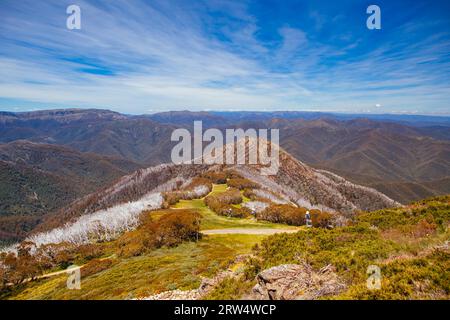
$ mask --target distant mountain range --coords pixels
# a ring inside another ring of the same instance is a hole
[[[291,111],[259,112],[251,111],[221,111],[193,112],[187,111],[171,111],[158,113],[146,116],[159,122],[172,123],[181,123],[190,120],[202,118],[204,122],[216,125],[225,124],[235,124],[244,121],[252,120],[257,121],[265,121],[273,119],[294,119],[315,120],[325,118],[346,121],[344,120],[365,119],[376,121],[399,123],[411,126],[423,127],[436,126],[450,126],[450,116],[411,115],[407,114],[350,114],[325,112]]]
[[[64,145],[82,152],[92,152],[104,155],[120,157],[146,164],[157,164],[170,161],[170,153],[160,151],[167,149],[167,141],[170,141],[170,134],[176,128],[173,126],[160,124],[144,117],[133,117],[106,110],[72,110],[62,110],[42,111],[27,113],[0,113],[0,142],[9,142],[21,139],[29,140],[34,142]]]
[[[199,112],[179,111],[137,116],[121,114],[107,110],[94,110],[68,109],[20,113],[0,112],[0,174],[2,178],[0,189],[1,238],[8,239],[31,229],[42,222],[42,215],[52,215],[73,201],[108,186],[115,180],[138,169],[169,162],[172,146],[170,136],[173,130],[180,127],[191,128],[194,120],[202,120],[204,128],[280,128],[281,146],[306,166],[335,173],[356,184],[371,187],[402,203],[434,195],[450,193],[450,117],[386,115],[344,115],[298,112]],[[334,179],[329,173],[327,178]]]
[[[450,193],[450,117],[391,115],[371,115],[371,119],[384,119],[383,121],[364,118],[360,115],[341,115],[299,112],[247,112],[237,113],[208,112],[195,113],[182,111],[162,113],[148,116],[153,120],[170,125],[182,125],[190,129],[194,120],[202,120],[204,127],[280,128],[281,146],[298,159],[315,167],[329,170],[343,176],[351,181],[374,188],[403,203],[431,196]]]

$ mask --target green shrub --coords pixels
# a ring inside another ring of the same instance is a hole
[[[242,203],[243,199],[239,190],[233,188],[229,188],[228,190],[222,193],[212,194],[206,197],[204,201],[207,206],[213,211],[217,214],[230,217],[235,217],[242,218],[250,215],[249,209],[241,207],[233,206]]]
[[[285,204],[272,204],[264,210],[256,214],[257,220],[263,220],[272,222],[277,223],[283,223],[296,226],[305,225],[306,221],[305,217],[307,209],[295,207],[291,205]]]
[[[140,255],[148,251],[164,246],[175,246],[186,240],[195,240],[201,237],[199,230],[201,216],[197,212],[190,210],[178,210],[176,211],[167,213],[157,220],[153,220],[149,214],[144,215],[140,226],[135,230],[123,234],[117,241],[120,256],[128,257]]]
[[[385,209],[373,212],[366,212],[358,214],[356,218],[356,222],[366,222],[383,230],[384,230],[396,227],[403,227],[416,225],[424,219],[430,224],[435,224],[436,228],[445,229],[446,225],[446,221],[448,221],[450,216],[450,204],[447,199],[449,197],[439,197],[437,198],[433,198],[419,202],[405,208],[401,208]],[[439,201],[438,199],[443,199],[443,202]]]
[[[180,200],[190,200],[201,197],[197,194],[194,191],[196,187],[205,186],[208,190],[209,193],[212,189],[212,184],[210,179],[204,178],[197,178],[199,177],[193,179],[191,183],[182,190],[173,191],[162,193],[165,201],[165,209],[172,205],[176,204]]]
[[[393,242],[382,239],[380,235],[376,230],[372,230],[368,225],[360,225],[341,228],[336,228],[332,230],[313,228],[307,230],[303,230],[293,234],[279,234],[271,236],[263,240],[261,244],[255,249],[255,254],[258,259],[253,260],[255,270],[264,269],[281,264],[288,263],[297,263],[304,261],[319,269],[329,264],[334,265],[339,273],[352,280],[365,278],[365,268],[375,260],[388,258],[389,254],[399,248]]]
[[[206,172],[201,176],[207,179],[213,183],[218,184],[225,184],[227,181],[227,174],[224,172],[214,172],[210,171],[212,172]]]
[[[228,186],[239,189],[239,190],[248,189],[258,188],[259,186],[258,184],[250,180],[243,178],[232,178],[227,181]]]
[[[260,245],[254,247],[254,257],[247,263],[245,271],[246,279],[252,279],[262,270],[285,263],[308,263],[317,270],[329,264],[335,267],[338,274],[349,286],[348,290],[337,296],[330,298],[347,299],[449,299],[450,285],[449,252],[443,245],[437,248],[429,247],[448,239],[448,229],[442,226],[448,226],[450,215],[448,208],[448,196],[405,207],[358,214],[353,225],[331,229],[312,228],[292,234],[277,234],[264,239]],[[366,272],[369,265],[376,265],[381,268],[382,284],[381,290],[368,290],[366,284],[368,276]],[[387,231],[395,233],[396,242],[386,238]],[[405,241],[412,238],[416,242]]]
[[[354,284],[344,293],[334,298],[340,299],[375,299],[380,300],[397,299],[441,299],[448,300],[450,293],[450,277],[448,261],[450,261],[450,255],[448,251],[437,250],[426,257],[417,258],[406,260],[397,260],[385,265],[381,265],[381,288],[378,290],[369,290],[364,282]]]

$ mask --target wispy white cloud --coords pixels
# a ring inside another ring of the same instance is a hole
[[[275,29],[273,37],[265,38],[259,34],[265,27],[254,15],[245,2],[214,1],[188,1],[77,1],[82,9],[82,30],[70,31],[65,28],[65,8],[71,1],[50,1],[42,2],[6,0],[0,3],[2,23],[0,31],[0,98],[51,105],[110,108],[129,113],[142,113],[148,110],[187,109],[312,109],[355,111],[374,109],[379,111],[420,110],[424,113],[448,111],[450,62],[448,55],[450,44],[448,33],[428,35],[413,43],[387,37],[383,44],[374,46],[373,50],[360,50],[360,41],[347,42],[354,37],[348,35],[337,42],[321,40],[310,36],[310,32],[281,22]],[[326,27],[326,17],[314,11],[309,15],[317,22],[311,29],[322,30]],[[409,24],[394,32],[401,33],[412,29]]]

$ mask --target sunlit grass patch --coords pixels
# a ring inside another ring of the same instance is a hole
[[[227,217],[218,215],[208,208],[205,204],[202,199],[196,199],[192,200],[181,200],[172,208],[179,209],[196,209],[200,213],[202,217],[201,225],[201,230],[217,229],[228,228],[293,228],[286,225],[266,222],[262,221],[257,221],[252,217],[242,219],[238,218]]]
[[[216,194],[225,192],[227,190],[228,186],[227,184],[213,184],[213,188],[211,192],[211,194]]]

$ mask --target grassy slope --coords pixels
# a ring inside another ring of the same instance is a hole
[[[248,235],[233,235],[206,237],[197,243],[193,242],[185,243],[175,248],[164,248],[156,250],[150,254],[143,256],[126,259],[114,264],[111,268],[83,279],[81,285],[81,290],[66,290],[67,275],[62,275],[54,278],[41,280],[30,284],[22,291],[18,290],[17,294],[11,298],[16,299],[120,299],[147,296],[162,291],[176,289],[181,289],[185,290],[197,288],[201,281],[202,276],[211,276],[223,269],[239,254],[248,253],[253,245],[261,241],[262,236]]]
[[[251,252],[251,248],[267,236],[261,235],[218,235],[204,236],[198,243],[192,242],[184,243],[174,248],[164,248],[156,250],[146,255],[125,259],[115,259],[115,264],[109,269],[82,279],[82,290],[66,290],[67,275],[62,275],[47,279],[42,279],[19,288],[9,297],[13,299],[120,299],[147,296],[162,291],[177,289],[187,290],[197,288],[201,281],[201,277],[210,277],[226,267],[237,255]],[[182,200],[170,209],[153,211],[151,216],[157,219],[171,210],[182,209],[196,209],[202,216],[201,230],[225,228],[293,228],[285,225],[263,222],[259,222],[250,218],[246,219],[230,218],[217,215],[206,206],[201,198],[192,200]],[[226,190],[227,184],[213,186],[212,193],[220,193]],[[108,256],[114,252],[107,252]]]

